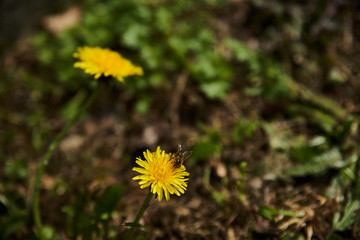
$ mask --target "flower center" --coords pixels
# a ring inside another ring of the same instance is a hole
[[[159,181],[163,181],[165,180],[167,175],[167,170],[169,169],[165,168],[167,167],[161,166],[156,169],[158,171],[155,171],[154,177]]]

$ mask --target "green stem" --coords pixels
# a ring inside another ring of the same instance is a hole
[[[139,222],[145,211],[149,205],[150,202],[152,198],[153,194],[150,190],[144,201],[135,218],[133,222],[132,223],[131,227],[127,233],[126,234],[124,239],[127,240],[132,239],[132,237],[136,229],[136,228],[139,224]]]
[[[36,232],[39,239],[41,240],[45,239],[42,230],[42,226],[40,213],[39,206],[39,194],[42,176],[49,161],[53,153],[69,130],[88,108],[91,104],[95,98],[99,89],[98,85],[96,88],[83,105],[81,105],[79,110],[75,114],[67,123],[65,126],[50,145],[45,155],[41,161],[39,167],[36,177],[35,182],[34,188],[33,205],[33,216],[36,228]]]

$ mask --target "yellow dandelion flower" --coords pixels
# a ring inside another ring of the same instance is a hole
[[[150,191],[154,194],[158,194],[158,200],[161,201],[164,194],[167,201],[170,199],[170,194],[175,194],[179,196],[182,194],[184,194],[187,187],[188,176],[190,175],[186,170],[184,164],[179,167],[174,167],[174,161],[171,157],[172,154],[168,154],[157,146],[157,150],[154,152],[147,151],[143,153],[145,160],[142,160],[139,156],[135,162],[142,167],[135,167],[131,170],[141,173],[141,175],[135,176],[132,180],[140,180],[139,184],[141,189],[151,186]]]
[[[110,49],[97,47],[79,47],[76,53],[73,54],[74,57],[80,60],[74,64],[74,67],[83,69],[87,74],[95,75],[95,79],[97,79],[102,75],[106,76],[104,77],[111,76],[116,78],[123,83],[125,77],[133,75],[142,75],[143,71],[141,67],[133,65],[130,61],[124,58],[117,52],[111,51]]]

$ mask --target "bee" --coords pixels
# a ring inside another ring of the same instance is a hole
[[[183,152],[182,147],[179,143],[178,146],[178,148],[176,153],[174,155],[173,153],[170,159],[174,159],[174,167],[176,168],[180,168],[184,161],[188,159],[191,156],[192,152],[193,151],[184,151]]]

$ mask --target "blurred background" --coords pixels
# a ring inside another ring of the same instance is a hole
[[[135,161],[147,148],[154,152],[158,145],[167,152],[175,152],[179,143],[193,155],[184,163],[190,173],[188,190],[182,197],[172,196],[170,202],[153,200],[141,221],[145,227],[139,230],[137,239],[360,239],[360,162],[359,158],[360,66],[360,7],[358,1],[344,0],[293,1],[267,0],[212,0],[190,1],[155,0],[80,0],[50,1],[0,0],[0,239],[36,239],[31,211],[34,180],[38,165],[49,145],[92,90],[94,81],[91,76],[73,67],[75,60],[72,55],[79,46],[99,46],[117,51],[144,69],[144,76],[128,77],[124,85],[115,80],[103,87],[90,109],[70,130],[51,159],[41,183],[40,207],[47,239],[121,239],[128,228],[124,224],[132,221],[147,193],[133,181]]]

